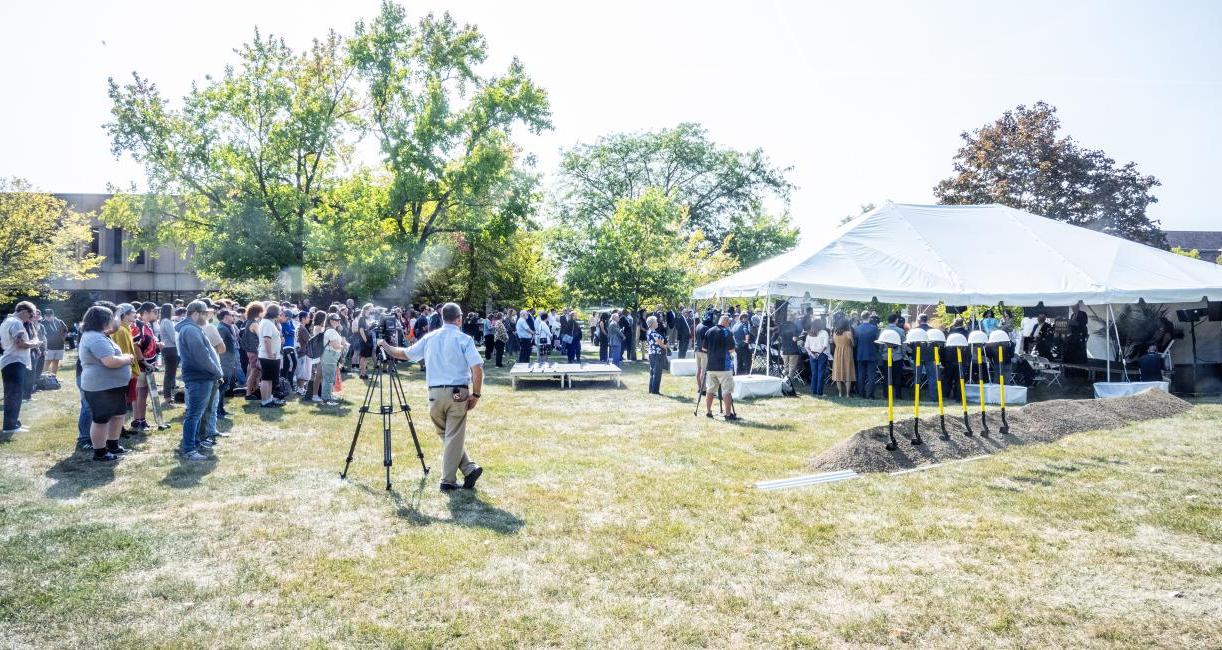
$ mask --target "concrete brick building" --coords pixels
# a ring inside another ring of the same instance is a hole
[[[191,298],[211,289],[193,272],[190,250],[180,251],[170,247],[161,247],[153,255],[148,251],[137,251],[133,259],[129,248],[130,236],[121,229],[106,227],[95,218],[93,222],[93,238],[89,248],[102,257],[103,261],[95,278],[83,281],[60,281],[56,283],[57,288],[74,292],[86,291],[92,300],[103,299],[118,301],[150,300],[159,304],[177,298]],[[73,210],[81,212],[100,212],[102,205],[112,194],[52,194],[57,198],[66,202]]]

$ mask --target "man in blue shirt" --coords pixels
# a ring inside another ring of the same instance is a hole
[[[484,470],[471,460],[465,449],[465,429],[468,412],[478,405],[483,378],[483,360],[473,339],[461,330],[462,311],[459,305],[447,302],[441,309],[442,327],[430,332],[406,349],[393,346],[383,340],[379,344],[388,355],[401,360],[418,361],[423,358],[430,405],[430,417],[443,443],[441,491],[446,492],[458,489],[457,473],[460,469],[464,475],[463,488],[472,489]]]
[[[731,330],[734,342],[736,363],[736,375],[745,375],[750,374],[751,355],[749,345],[749,331],[748,316],[745,312],[738,315],[738,321]]]
[[[1139,380],[1143,382],[1148,382],[1163,381],[1163,372],[1165,364],[1163,355],[1159,354],[1156,346],[1152,345],[1147,348],[1147,351],[1138,361],[1140,372]]]
[[[860,317],[860,324],[853,330],[854,340],[856,342],[855,357],[859,396],[868,399],[874,399],[876,370],[879,360],[878,346],[874,343],[878,338],[880,332],[878,327],[879,317],[875,314],[862,310]]]

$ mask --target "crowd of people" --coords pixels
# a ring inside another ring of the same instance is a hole
[[[39,388],[55,388],[57,368],[67,349],[80,337],[76,379],[81,395],[77,445],[101,460],[113,460],[126,452],[120,439],[148,431],[150,404],[158,418],[161,409],[186,408],[179,452],[186,460],[202,460],[224,435],[216,423],[230,417],[226,401],[241,398],[268,409],[282,408],[291,397],[326,408],[335,407],[345,376],[366,379],[374,369],[379,340],[406,347],[444,326],[442,304],[384,308],[348,300],[323,306],[291,302],[255,301],[245,305],[229,300],[203,298],[189,302],[94,303],[76,323],[66,324],[51,311],[22,301],[0,327],[0,365],[4,388],[4,433],[26,432],[20,420],[21,405]],[[816,316],[810,306],[765,313],[733,306],[721,311],[680,306],[676,309],[601,309],[584,316],[573,310],[504,309],[460,314],[454,325],[481,350],[483,360],[503,368],[506,355],[520,362],[581,362],[585,358],[619,366],[638,361],[649,365],[648,393],[660,393],[661,378],[672,357],[685,358],[691,350],[697,362],[697,388],[709,404],[720,394],[728,420],[735,416],[730,398],[734,376],[747,374],[770,357],[780,362],[774,374],[808,383],[812,395],[824,395],[829,383],[836,395],[874,399],[881,383],[884,354],[877,341],[882,330],[891,329],[904,341],[910,328],[930,329],[929,317],[922,313],[911,326],[902,314],[879,315],[869,311]],[[932,382],[935,360],[927,354],[915,369],[909,347],[896,350],[896,398],[916,380]],[[1045,354],[1052,338],[1050,326],[1042,314],[1021,323],[1021,346]],[[971,324],[955,318],[944,333],[967,335],[970,329],[994,330],[1003,324],[988,310]],[[957,396],[959,367],[945,359],[938,370],[949,398]],[[1075,317],[1070,332],[1085,326]]]

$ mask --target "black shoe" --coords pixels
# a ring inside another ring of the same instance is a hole
[[[98,454],[100,450],[94,449],[93,461],[102,461],[106,462],[113,461],[117,460],[117,456],[109,451],[104,451],[104,453]]]
[[[440,491],[445,492],[451,492],[460,489],[458,485],[451,483],[441,482],[439,485]]]
[[[137,420],[132,423],[132,427],[133,431],[144,433],[150,428],[146,420]]]
[[[706,417],[710,419],[714,419],[714,415],[710,412],[706,411]]]
[[[465,475],[462,487],[465,489],[473,489],[477,481],[483,473],[483,467],[478,466],[469,473]]]
[[[739,418],[736,414],[732,413],[731,413],[724,416],[724,420],[729,421],[735,421],[739,419]]]

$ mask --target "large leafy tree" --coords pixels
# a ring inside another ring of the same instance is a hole
[[[758,262],[791,250],[798,244],[800,230],[790,224],[787,216],[773,216],[756,210],[746,215],[736,215],[730,219],[730,224],[725,241],[726,252],[743,267],[748,267]]]
[[[487,305],[496,306],[552,307],[558,304],[560,296],[557,273],[553,260],[544,254],[545,235],[531,217],[539,204],[538,176],[515,171],[493,189],[486,204],[463,207],[462,214],[454,216],[460,230],[434,246],[445,250],[441,265],[422,264],[423,277],[417,288],[421,297],[431,302],[456,299],[467,308],[480,309]]]
[[[646,305],[679,301],[688,296],[695,285],[729,273],[737,264],[723,249],[710,249],[699,230],[687,235],[687,208],[657,188],[651,188],[637,198],[621,198],[614,213],[592,228],[592,246],[567,266],[565,281],[575,299],[589,302],[614,304],[635,308]]]
[[[1029,107],[1021,105],[971,133],[961,133],[964,144],[954,156],[954,175],[936,184],[933,192],[944,204],[998,203],[1150,245],[1166,248],[1166,240],[1156,221],[1146,216],[1147,207],[1158,200],[1150,191],[1161,183],[1154,177],[1140,173],[1133,161],[1120,166],[1102,151],[1082,147],[1072,137],[1059,135],[1061,125],[1054,108],[1042,101]]]
[[[41,296],[60,298],[60,293],[52,286],[55,279],[83,280],[93,277],[102,259],[87,251],[91,238],[90,215],[70,210],[67,204],[49,194],[35,192],[25,180],[0,178],[0,304],[10,303],[20,298]]]
[[[319,220],[315,210],[336,180],[340,164],[351,143],[346,137],[357,124],[358,99],[353,84],[354,75],[341,38],[333,32],[304,52],[293,52],[281,38],[262,36],[256,31],[253,40],[237,49],[238,65],[227,67],[220,78],[205,77],[174,109],[153,82],[136,74],[128,85],[110,81],[113,120],[106,125],[115,155],[129,154],[145,167],[149,193],[118,195],[104,210],[104,218],[113,225],[122,225],[153,250],[159,243],[194,243],[196,266],[203,274],[231,279],[267,279],[290,270],[290,290],[302,291],[301,273],[317,265],[307,244]]]
[[[360,77],[367,86],[370,131],[377,140],[389,178],[383,201],[369,218],[377,239],[368,241],[396,271],[399,283],[410,293],[419,263],[431,243],[479,228],[473,222],[499,211],[493,203],[507,195],[499,191],[515,169],[518,154],[510,139],[513,128],[522,127],[535,134],[551,127],[547,94],[529,78],[516,58],[501,75],[486,75],[479,72],[489,55],[486,40],[474,26],[457,24],[448,13],[438,17],[430,14],[413,24],[400,6],[386,1],[374,21],[358,23],[351,45],[352,58]]]
[[[713,240],[720,241],[735,224],[734,219],[759,212],[752,210],[768,197],[787,201],[793,187],[786,178],[787,168],[775,167],[761,149],[743,152],[718,145],[710,140],[706,131],[697,124],[683,123],[674,128],[651,132],[608,135],[591,144],[580,144],[564,153],[560,167],[558,215],[563,222],[576,228],[585,228],[613,215],[622,199],[637,199],[655,187],[687,209],[688,219],[685,227],[688,231],[701,230]]]

